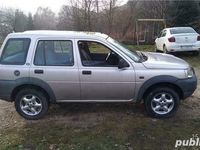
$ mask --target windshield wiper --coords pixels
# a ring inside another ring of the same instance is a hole
[[[140,57],[142,62],[146,61],[148,58],[144,53],[140,52],[138,52],[138,53]]]

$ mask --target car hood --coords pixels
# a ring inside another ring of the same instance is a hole
[[[189,64],[185,61],[179,58],[172,55],[160,53],[144,52],[142,53],[148,57],[148,59],[147,60],[143,62],[143,64],[146,68],[153,69],[185,69],[189,67]]]

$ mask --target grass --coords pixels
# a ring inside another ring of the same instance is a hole
[[[15,149],[42,149],[57,149],[57,148],[65,150],[117,150],[138,149],[152,149],[156,150],[165,149],[173,149],[175,144],[176,139],[188,139],[192,137],[192,134],[200,132],[199,126],[200,120],[176,120],[172,119],[164,120],[157,120],[142,116],[138,117],[133,115],[125,115],[121,118],[113,113],[112,117],[106,116],[104,121],[99,121],[98,124],[92,127],[88,127],[84,128],[80,127],[70,127],[64,123],[57,123],[53,121],[47,121],[44,125],[39,121],[36,123],[28,123],[23,129],[19,129],[13,128],[7,129],[2,133],[0,140],[0,150]]]
[[[45,119],[34,121],[30,121],[20,120],[25,123],[21,126],[12,126],[0,130],[0,149],[3,150],[34,149],[43,150],[43,149],[78,150],[116,150],[149,149],[159,150],[170,149],[174,149],[175,141],[178,139],[188,139],[192,137],[192,134],[199,134],[200,132],[199,123],[200,125],[200,119],[184,118],[173,118],[162,120],[153,119],[147,116],[141,107],[142,106],[134,106],[131,104],[122,104],[118,105],[112,104],[102,104],[84,105],[80,104],[77,108],[71,108],[65,107],[65,108],[54,106],[49,112]],[[195,67],[198,67],[200,61],[199,56],[186,55],[179,56]],[[130,48],[138,50],[149,51],[154,51],[154,46],[149,45],[137,46],[129,45]],[[193,149],[198,149],[198,147],[193,147]]]
[[[144,51],[154,52],[155,50],[155,46],[153,45],[138,45],[140,46],[134,45],[127,45],[128,47],[129,48],[133,50]]]

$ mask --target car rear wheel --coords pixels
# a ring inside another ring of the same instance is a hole
[[[47,113],[49,104],[48,105],[48,101],[45,95],[41,92],[37,90],[33,89],[23,89],[17,93],[15,100],[15,106],[16,110],[20,115],[26,119],[31,120],[36,120],[41,118]]]
[[[167,54],[168,53],[169,53],[165,45],[163,47],[163,52]]]
[[[155,51],[159,53],[160,51],[160,49],[159,51],[155,42],[155,46],[154,44],[155,48]]]
[[[165,118],[173,116],[177,110],[180,102],[179,97],[179,96],[176,91],[170,88],[166,87],[159,87],[161,88],[156,88],[154,89],[145,96],[145,107],[147,111],[148,114],[153,117],[158,118]]]

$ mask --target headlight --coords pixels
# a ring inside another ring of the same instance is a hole
[[[189,78],[193,77],[194,73],[194,69],[191,67],[189,67],[186,71],[186,77]]]

